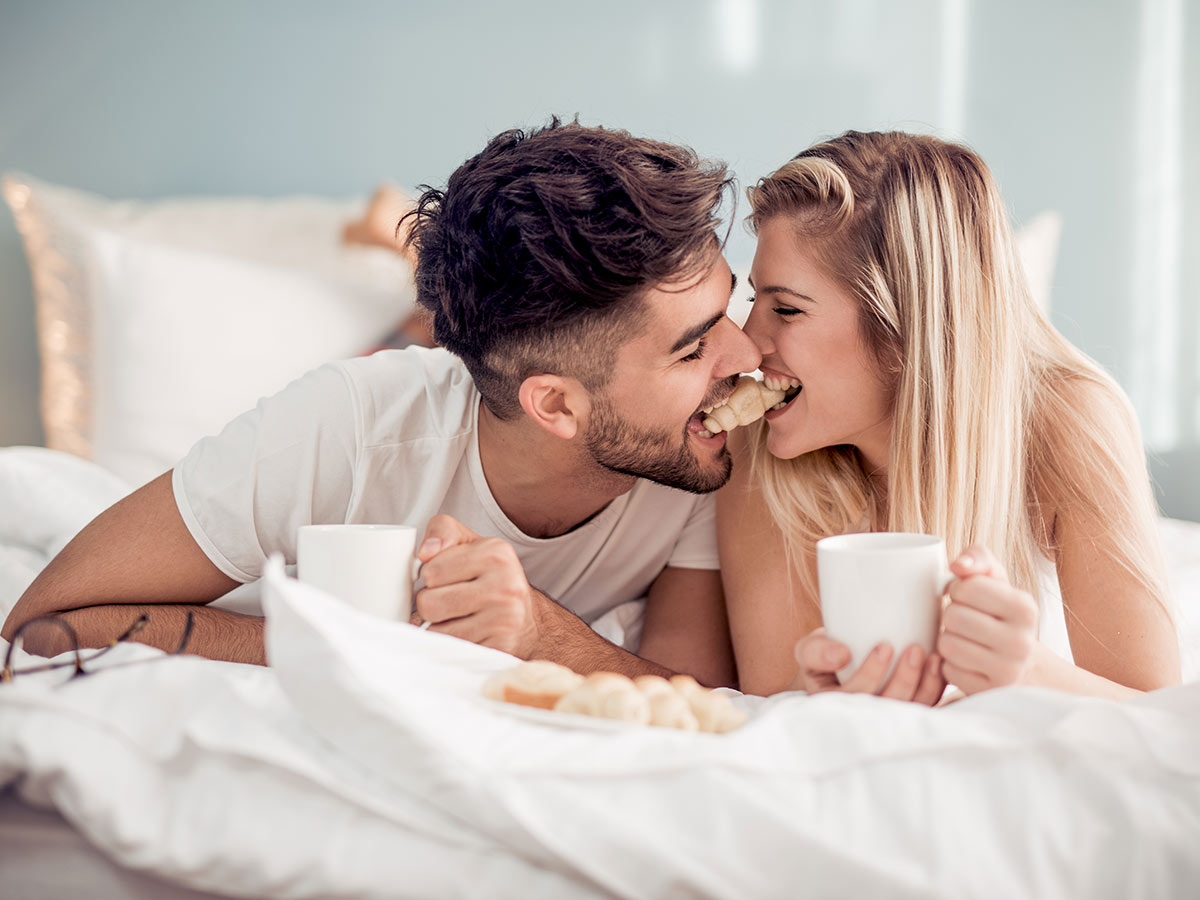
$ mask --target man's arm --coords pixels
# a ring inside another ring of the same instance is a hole
[[[150,622],[135,640],[172,651],[180,643],[188,610],[197,614],[188,652],[241,662],[263,663],[262,619],[203,606],[238,586],[208,559],[188,530],[178,510],[172,490],[170,470],[108,509],[82,530],[30,585],[13,609],[0,632],[9,641],[21,625],[36,617],[61,614],[75,629],[83,647],[102,647],[125,631],[142,612],[150,614]],[[24,648],[38,655],[55,655],[66,648],[61,628],[34,624],[22,634]]]
[[[481,537],[447,515],[431,520],[419,552],[426,587],[416,597],[417,617],[431,623],[430,629],[513,654],[524,659],[546,659],[566,665],[578,672],[613,671],[628,675],[654,674],[666,677],[681,671],[708,685],[735,684],[718,572],[668,568],[657,578],[649,593],[641,657],[628,652],[601,637],[580,619],[528,583],[513,546],[499,539]]]

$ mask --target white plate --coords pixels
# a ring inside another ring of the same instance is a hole
[[[559,727],[605,731],[624,730],[636,727],[644,727],[640,723],[561,712],[484,698],[480,698],[482,703],[490,710],[541,724]]]

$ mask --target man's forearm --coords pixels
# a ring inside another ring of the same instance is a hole
[[[132,640],[170,652],[178,649],[184,634],[188,613],[194,616],[193,628],[183,652],[219,660],[266,665],[262,617],[244,615],[205,605],[169,604],[110,605],[83,608],[56,614],[75,630],[82,648],[104,647],[122,634],[144,613],[150,619]],[[70,649],[65,630],[48,623],[33,623],[23,634],[23,646],[31,653],[44,656],[55,656]]]
[[[564,665],[582,674],[600,671],[616,672],[632,677],[647,674],[669,677],[677,673],[668,668],[642,658],[619,647],[592,630],[585,622],[540,592],[536,592],[543,602],[539,603],[539,641],[529,658],[544,659]]]

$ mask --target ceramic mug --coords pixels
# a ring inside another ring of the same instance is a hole
[[[877,643],[888,642],[895,653],[887,676],[904,650],[915,643],[929,653],[934,649],[942,608],[942,598],[953,577],[949,571],[944,540],[936,536],[908,533],[882,532],[838,535],[817,541],[818,582],[822,617],[827,636],[848,646],[852,660],[838,673],[843,677],[854,673]]]
[[[297,540],[297,578],[332,595],[347,604],[368,613],[392,620],[407,620],[412,608],[414,583],[419,565],[414,556],[417,537],[416,528],[404,525],[330,524],[300,526]]]

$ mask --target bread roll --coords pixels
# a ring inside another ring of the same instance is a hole
[[[734,391],[726,403],[713,409],[703,422],[704,428],[713,434],[750,424],[763,416],[773,406],[781,402],[786,396],[784,391],[769,389],[758,380],[748,375],[742,375],[739,379]]]
[[[667,679],[652,675],[645,675],[634,678],[634,683],[649,701],[651,718],[650,725],[694,731],[699,729],[698,721],[685,697],[676,690]]]
[[[703,690],[688,695],[688,703],[699,724],[699,730],[711,733],[727,733],[741,726],[746,720],[746,715],[735,707],[729,697],[718,692]]]
[[[494,674],[485,681],[483,689],[484,695],[493,700],[546,709],[552,709],[561,698],[584,681],[583,677],[566,667],[546,660],[532,660]]]
[[[553,708],[557,711],[645,724],[650,723],[651,713],[649,701],[628,677],[614,673],[600,672],[589,675],[580,684],[560,699]]]

